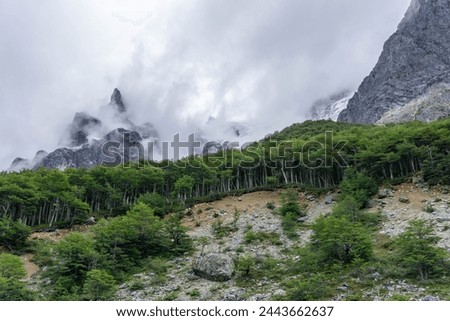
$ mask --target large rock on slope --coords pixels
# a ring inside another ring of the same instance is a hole
[[[205,279],[218,282],[222,282],[230,280],[234,272],[234,267],[235,267],[233,259],[229,256],[224,254],[209,253],[202,256],[198,256],[195,260],[193,264],[193,270],[195,274]]]
[[[404,18],[400,24],[395,34],[391,36],[385,44],[384,49],[375,67],[368,77],[362,83],[357,92],[349,102],[347,109],[342,112],[339,117],[340,121],[359,123],[374,123],[378,121],[389,111],[401,107],[418,98],[427,94],[431,88],[439,84],[450,84],[450,0],[413,0]]]

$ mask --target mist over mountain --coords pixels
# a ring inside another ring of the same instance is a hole
[[[182,32],[166,24],[173,19],[173,12],[184,12],[185,7],[157,7],[166,14],[163,19],[149,24],[153,27],[165,25],[165,39],[156,34],[141,33],[128,65],[116,76],[125,95],[115,87],[108,103],[89,103],[89,107],[77,106],[70,125],[63,130],[60,124],[48,139],[54,142],[58,137],[58,143],[48,144],[50,153],[41,149],[46,146],[38,145],[40,151],[31,159],[29,147],[23,146],[8,169],[16,171],[43,166],[49,168],[90,167],[103,163],[107,157],[101,147],[108,141],[121,142],[118,152],[122,155],[129,146],[123,140],[124,132],[134,140],[130,143],[155,144],[153,159],[173,156],[162,151],[159,143],[172,141],[176,134],[184,141],[191,133],[203,144],[209,141],[223,142],[236,141],[240,146],[258,139],[293,122],[309,119],[327,119],[358,123],[386,123],[413,120],[429,121],[450,116],[450,37],[447,31],[450,24],[450,3],[446,1],[413,0],[396,31],[387,41],[375,67],[362,83],[355,94],[347,88],[354,88],[364,68],[354,69],[349,64],[344,74],[345,59],[341,54],[341,45],[334,44],[332,58],[320,54],[328,35],[318,31],[315,44],[310,34],[294,35],[303,41],[300,45],[293,45],[294,28],[303,27],[290,12],[301,13],[301,7],[284,7],[274,12],[265,7],[253,21],[256,29],[248,30],[254,39],[233,33],[233,41],[214,44],[212,35],[203,29],[205,25],[214,26],[219,34],[225,35],[234,28],[211,20],[210,13],[220,14],[204,2],[199,12],[185,17],[178,24],[190,27]],[[355,46],[359,34],[355,33],[351,41],[342,37],[343,43],[353,48],[353,63],[357,62],[360,47]],[[268,25],[281,17],[286,18],[286,29],[266,33]],[[307,8],[320,16],[327,12],[319,2]],[[186,42],[187,36],[195,34],[198,42],[195,46]],[[275,49],[265,43],[271,39],[278,41],[281,48]],[[240,52],[236,55],[224,49],[235,48],[238,43]],[[131,155],[134,160],[147,156],[146,152]],[[307,83],[296,78],[296,71],[308,79]],[[228,7],[221,7],[225,12],[226,17],[232,14]],[[254,50],[267,48],[262,57]],[[355,9],[365,13],[370,6]],[[283,66],[277,62],[280,57],[285,57]],[[321,26],[330,32],[332,24]],[[52,127],[52,121],[38,128]],[[316,66],[315,71],[307,70],[306,66]],[[255,9],[251,3],[245,10]],[[342,1],[344,7],[352,1]],[[118,19],[123,23],[130,19]]]
[[[132,120],[127,106],[119,89],[115,88],[107,105],[102,106],[96,117],[86,112],[76,112],[72,122],[63,133],[59,144],[59,148],[49,153],[45,151],[39,151],[33,159],[29,159],[18,157],[11,164],[8,171],[20,171],[26,169],[37,169],[41,167],[61,169],[72,168],[90,168],[98,165],[119,164],[124,160],[128,161],[149,160],[160,160],[164,158],[173,156],[168,149],[165,153],[161,149],[161,138],[157,128],[149,121],[138,125]],[[241,123],[226,122],[210,117],[207,123],[191,128],[197,142],[204,144],[212,140],[207,137],[215,137],[214,142],[222,143],[226,140],[237,141],[245,139],[250,131]],[[193,152],[198,154],[203,153],[201,147]],[[186,148],[180,155],[185,156],[189,152]],[[180,141],[188,140],[188,136],[180,137]],[[166,124],[159,124],[160,129]],[[104,144],[117,143],[116,145],[106,145]],[[143,146],[140,151],[138,146]]]
[[[327,120],[329,119],[335,121],[338,119],[339,115],[342,111],[346,109],[349,101],[353,96],[354,92],[347,90],[343,90],[326,98],[322,98],[318,100],[312,105],[311,110],[311,120]]]
[[[450,83],[450,0],[412,0],[411,4],[397,30],[387,41],[378,62],[370,74],[362,83],[357,92],[349,102],[347,109],[340,114],[339,120],[357,123],[394,122],[417,119],[426,121],[450,116],[450,101],[448,97],[448,87]]]
[[[37,150],[52,151],[59,147],[71,147],[60,138],[70,138],[71,133],[67,131],[76,113],[86,113],[102,122],[98,129],[93,118],[85,129],[73,134],[82,142],[91,138],[101,139],[105,132],[95,133],[101,127],[130,129],[116,120],[105,107],[109,104],[111,92],[115,87],[119,89],[131,120],[137,124],[152,123],[162,140],[172,139],[176,132],[185,137],[200,127],[203,138],[227,141],[238,131],[242,140],[249,141],[260,139],[269,133],[308,118],[310,106],[318,99],[329,96],[345,88],[356,88],[375,63],[382,49],[382,44],[395,29],[409,4],[409,0],[391,0],[363,1],[353,0],[327,1],[216,1],[198,0],[187,3],[180,1],[122,1],[94,2],[85,0],[60,2],[50,1],[39,3],[29,0],[20,1],[4,0],[0,12],[0,41],[4,44],[0,53],[0,114],[0,134],[3,138],[0,168],[5,170],[18,155],[32,160]],[[235,130],[228,131],[228,124],[235,124]],[[217,120],[207,125],[210,115]]]

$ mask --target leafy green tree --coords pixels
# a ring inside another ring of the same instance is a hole
[[[31,233],[31,228],[20,222],[11,220],[11,219],[4,218],[0,220],[0,245],[5,247],[11,250],[16,250],[24,247],[26,244],[28,238]]]
[[[71,295],[79,294],[86,277],[87,272],[96,267],[100,258],[94,248],[94,240],[88,235],[76,232],[70,234],[54,246],[54,254],[52,264],[46,273],[53,283],[53,292],[52,296],[59,299],[63,298],[68,299],[72,299]]]
[[[346,217],[351,221],[357,221],[360,216],[361,212],[360,204],[353,195],[347,195],[343,197],[339,201],[333,208],[333,215],[334,215],[338,217]]]
[[[298,202],[298,196],[296,191],[292,189],[290,189],[282,193],[281,198],[281,206],[279,210],[282,216],[291,215],[297,217],[301,217],[306,216],[305,210],[301,208]]]
[[[366,206],[371,196],[377,193],[378,189],[378,185],[374,179],[361,173],[356,172],[354,169],[349,169],[345,171],[344,181],[343,179],[340,186],[342,198],[349,196],[351,196],[357,201],[361,208]]]
[[[184,208],[180,201],[173,199],[169,199],[157,193],[146,193],[139,196],[136,203],[143,203],[147,205],[154,210],[154,215],[163,218],[167,214],[172,212],[176,212],[182,210]]]
[[[270,186],[275,186],[278,182],[278,178],[273,176],[269,176],[265,179],[267,180],[267,185]]]
[[[323,216],[316,220],[312,228],[314,232],[311,241],[312,249],[317,252],[320,261],[325,264],[340,263],[345,264],[349,264],[356,259],[367,260],[372,257],[373,247],[371,235],[368,230],[358,223],[353,223],[343,216],[342,218],[331,216],[327,217]]]
[[[18,280],[26,276],[26,272],[24,268],[22,260],[17,256],[11,254],[3,253],[0,256],[0,277],[8,279],[16,279]]]
[[[188,229],[181,224],[180,218],[176,215],[172,215],[169,219],[165,221],[165,231],[169,237],[172,243],[172,252],[181,254],[186,252],[192,249],[192,241],[186,233]]]
[[[138,260],[142,255],[139,251],[137,242],[139,242],[138,233],[136,229],[137,222],[133,219],[127,216],[98,221],[98,223],[92,230],[94,234],[95,244],[95,248],[101,255],[103,259],[105,269],[111,272],[116,277],[135,268]]]
[[[94,236],[97,250],[103,255],[108,266],[108,270],[115,276],[119,276],[124,272],[128,272],[139,266],[140,260],[151,256],[164,255],[168,255],[175,246],[167,232],[165,222],[153,214],[153,209],[142,203],[138,203],[124,216],[100,221],[93,229]]]
[[[408,271],[410,275],[416,275],[420,276],[421,280],[425,280],[432,276],[442,275],[445,271],[445,261],[448,257],[447,252],[443,249],[436,247],[439,239],[435,234],[432,225],[422,220],[416,220],[411,222],[410,223],[405,232],[398,237],[396,244],[398,251],[398,260]]]
[[[333,208],[333,215],[337,217],[343,217],[347,218],[350,222],[356,222],[360,223],[366,227],[375,230],[379,228],[383,218],[380,213],[374,213],[360,208],[360,204],[353,195],[347,195],[342,198]]]
[[[135,244],[143,257],[162,254],[167,252],[171,246],[171,241],[165,229],[165,222],[155,215],[152,209],[148,206],[138,202],[126,215],[135,221],[135,230],[138,232]]]
[[[185,201],[188,197],[192,197],[192,193],[195,182],[194,178],[188,175],[184,175],[175,182],[174,191],[175,194],[179,196],[181,200]]]
[[[296,191],[292,189],[289,189],[281,194],[281,205],[278,212],[282,215],[282,226],[284,231],[289,238],[294,238],[297,236],[297,232],[298,218],[306,216],[306,212],[304,208],[299,205],[298,200],[298,195]]]
[[[113,299],[115,293],[117,289],[116,284],[114,277],[107,272],[103,270],[94,269],[86,273],[86,279],[83,288],[83,295],[86,300],[93,301],[104,301]]]
[[[4,254],[0,254],[0,301],[29,301],[35,299],[34,293],[27,289],[21,279],[26,276],[26,272],[24,268],[22,260],[17,256],[10,254],[2,253]]]
[[[30,290],[26,288],[24,282],[14,279],[8,279],[0,276],[0,301],[32,301],[36,299],[36,295]]]
[[[166,214],[166,210],[167,204],[166,200],[162,195],[155,193],[148,193],[141,195],[138,199],[138,203],[143,203],[147,205],[151,208],[153,209],[155,215],[160,217],[162,218]]]

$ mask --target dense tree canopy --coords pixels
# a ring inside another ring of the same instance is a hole
[[[318,188],[337,187],[346,176],[350,185],[341,185],[345,193],[364,203],[373,191],[376,182],[383,180],[401,180],[420,171],[431,184],[449,184],[450,177],[450,118],[426,124],[418,122],[382,126],[342,124],[329,121],[308,122],[293,125],[243,150],[234,149],[222,151],[214,155],[194,156],[174,162],[170,161],[128,164],[124,167],[97,167],[90,169],[68,169],[64,171],[42,169],[17,173],[0,173],[0,217],[19,220],[28,225],[41,225],[70,224],[83,222],[91,211],[105,217],[123,214],[139,200],[151,206],[159,217],[181,204],[188,205],[198,201],[238,192],[289,185],[311,186]],[[351,166],[354,170],[346,171]]]

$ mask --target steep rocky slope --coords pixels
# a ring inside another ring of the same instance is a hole
[[[368,77],[364,79],[357,92],[349,102],[347,109],[342,112],[339,117],[340,121],[359,123],[374,123],[378,121],[388,112],[402,107],[416,99],[428,100],[427,95],[433,95],[434,90],[429,90],[438,85],[450,85],[450,0],[412,0],[410,7],[395,33],[387,41],[377,64]],[[429,112],[422,110],[422,116],[425,120],[441,118],[449,115],[450,104],[446,104]],[[386,116],[390,119],[401,122],[404,118],[400,116],[396,117]],[[404,107],[408,110],[411,107]]]
[[[320,215],[330,213],[334,204],[332,195],[317,198],[308,194],[299,194],[299,201],[308,205],[308,215],[303,227],[298,232],[298,239],[291,240],[284,233],[279,216],[265,206],[269,201],[279,207],[280,191],[274,192],[259,192],[236,197],[228,197],[220,201],[197,205],[185,220],[185,225],[190,228],[189,234],[196,242],[196,253],[188,258],[179,258],[167,263],[167,270],[164,276],[152,272],[135,275],[132,280],[122,285],[117,294],[118,300],[269,300],[286,295],[284,283],[295,280],[295,276],[282,277],[277,281],[268,276],[259,278],[256,282],[244,283],[235,273],[229,281],[215,282],[195,274],[192,267],[197,257],[211,253],[225,255],[234,260],[244,257],[250,256],[262,264],[273,264],[270,268],[275,274],[278,268],[287,268],[285,264],[295,264],[303,259],[299,256],[293,256],[291,249],[307,244],[311,236],[310,226]],[[382,213],[383,219],[382,227],[378,233],[380,238],[395,236],[403,232],[409,221],[413,219],[423,219],[433,223],[436,233],[442,239],[438,245],[450,251],[450,236],[448,232],[450,221],[450,197],[447,189],[431,189],[419,183],[417,184],[405,184],[389,189],[381,189],[379,194],[371,202],[371,211]],[[373,279],[371,287],[361,289],[359,277],[349,277],[343,281],[344,286],[337,286],[331,300],[344,300],[356,295],[365,300],[388,300],[400,295],[413,300],[435,300],[440,298],[423,287],[383,275],[381,271],[373,271],[372,275],[364,276]],[[236,230],[219,239],[214,232],[214,226],[219,219],[225,224],[234,224]],[[265,234],[267,239],[249,243],[245,236],[249,231]],[[424,206],[432,206],[434,213],[424,212]]]
[[[294,274],[285,275],[283,271],[289,270],[304,259],[294,248],[307,244],[312,234],[311,225],[320,216],[331,212],[335,203],[334,199],[337,195],[329,194],[325,196],[317,197],[311,194],[298,193],[299,202],[307,205],[307,216],[294,239],[288,238],[283,229],[280,215],[267,207],[268,202],[276,207],[280,206],[281,191],[267,192],[262,191],[243,195],[239,197],[227,197],[219,201],[198,204],[187,212],[183,223],[189,230],[189,234],[194,241],[195,250],[193,254],[167,261],[155,257],[149,265],[148,272],[138,273],[119,286],[115,299],[136,301],[161,300],[246,300],[260,301],[283,298],[286,293],[286,283],[303,281]],[[431,189],[419,180],[412,183],[407,183],[390,188],[381,188],[378,194],[370,202],[370,211],[382,214],[383,220],[381,227],[374,237],[376,242],[394,237],[403,232],[412,219],[423,219],[433,224],[435,232],[440,239],[439,246],[450,252],[450,196],[448,187],[437,187]],[[382,269],[377,270],[375,266],[368,274],[343,274],[328,299],[333,300],[348,300],[357,297],[364,300],[395,300],[399,298],[414,300],[450,300],[450,290],[438,294],[428,288],[426,284],[418,284],[395,278]],[[69,230],[60,230],[49,232],[32,233],[31,238],[60,242],[64,237],[73,232],[89,233],[90,226],[76,226]],[[262,268],[263,274],[246,281],[234,263],[245,257],[252,257],[257,265]],[[32,263],[32,254],[24,254],[22,258],[27,268],[29,287],[38,288],[36,284],[45,281],[40,279],[39,267]],[[218,274],[227,276],[216,280],[209,275],[195,272],[194,267],[204,271],[205,265],[216,268],[220,273],[210,270],[209,274]],[[221,236],[216,233],[219,220],[223,227],[234,227],[228,232]],[[432,212],[423,209],[432,208]],[[255,235],[263,236],[255,239]]]

